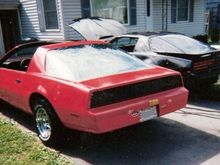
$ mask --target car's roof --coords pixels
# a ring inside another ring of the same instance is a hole
[[[79,40],[81,41],[68,41],[56,43],[43,46],[42,47],[50,50],[55,49],[63,48],[64,47],[68,47],[81,45],[85,45],[98,44],[108,44],[108,42],[96,40],[94,41],[90,40],[92,41],[83,40]]]

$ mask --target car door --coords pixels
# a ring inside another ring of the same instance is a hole
[[[0,71],[0,95],[2,99],[17,107],[22,108],[23,108],[24,103],[23,96],[23,89],[22,91],[23,80],[26,74],[27,67],[32,57],[37,48],[36,45],[35,46],[21,47],[17,49],[14,50],[1,60]],[[23,64],[24,62],[27,66],[22,66]]]

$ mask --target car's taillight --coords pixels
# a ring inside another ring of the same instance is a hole
[[[166,77],[154,79],[152,80],[148,80],[141,82],[126,85],[108,89],[103,90],[94,92],[92,93],[91,98],[90,108],[94,108],[102,106],[120,102],[145,96],[157,93],[176,88],[183,86],[181,76],[177,75],[173,75],[173,76]]]
[[[195,71],[198,70],[206,69],[214,64],[215,60],[214,59],[210,59],[210,60],[201,61],[197,62],[194,63],[193,68]]]

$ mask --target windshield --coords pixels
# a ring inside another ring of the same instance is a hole
[[[46,74],[51,76],[60,78],[72,81],[81,81],[101,77],[114,74],[142,69],[147,68],[146,64],[138,59],[134,58],[122,51],[113,48],[109,45],[103,44],[105,45],[82,45],[73,47],[69,47],[56,50],[52,50],[47,53],[46,58]]]
[[[211,47],[200,42],[196,40],[186,36],[182,35],[175,34],[171,34],[169,35],[155,36],[151,38],[149,42],[151,47],[152,51],[157,52],[177,53],[196,54],[208,53],[208,52],[212,51],[212,49]]]

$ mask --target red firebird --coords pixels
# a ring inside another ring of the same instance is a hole
[[[83,131],[100,134],[149,120],[177,110],[184,107],[187,103],[188,96],[188,92],[184,87],[180,73],[175,71],[156,66],[146,64],[136,58],[131,56],[120,50],[114,48],[107,43],[100,41],[72,41],[52,44],[48,42],[37,42],[27,43],[16,47],[10,51],[1,59],[0,76],[0,97],[4,100],[28,113],[33,114],[36,128],[39,137],[42,142],[47,145],[53,144],[61,137],[62,133],[63,127]]]

